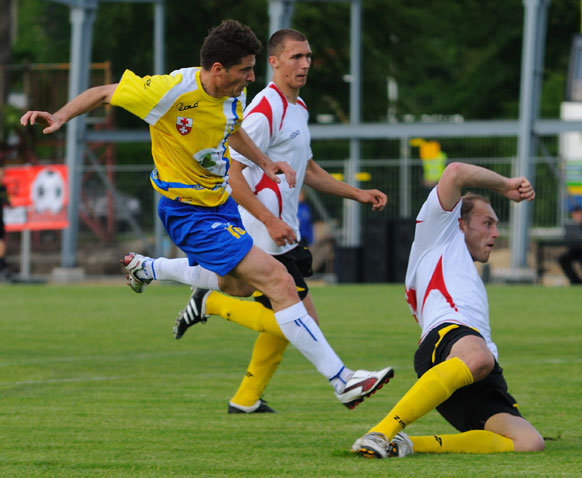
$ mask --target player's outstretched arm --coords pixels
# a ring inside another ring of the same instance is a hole
[[[387,200],[387,195],[376,189],[365,190],[356,188],[346,183],[337,180],[321,167],[311,158],[307,165],[304,183],[321,192],[355,200],[364,204],[371,204],[373,210],[380,211],[385,207]]]
[[[53,133],[61,128],[66,122],[75,117],[91,110],[104,103],[109,103],[118,84],[111,84],[91,88],[80,94],[53,114],[43,111],[28,111],[21,117],[20,122],[22,126],[33,125],[37,122],[47,125],[43,130],[43,134],[48,134]]]
[[[231,134],[228,141],[231,146],[239,153],[252,161],[262,169],[268,177],[279,184],[280,180],[276,175],[283,172],[290,187],[295,187],[296,183],[296,172],[284,161],[278,162],[274,162],[263,153],[246,133],[243,128],[239,128],[235,133]]]
[[[441,204],[444,209],[449,210],[453,209],[461,197],[463,187],[477,187],[491,190],[500,194],[514,201],[531,200],[535,197],[535,193],[529,181],[525,177],[508,178],[488,169],[471,164],[454,162],[448,165],[442,175],[437,186],[438,195]]]

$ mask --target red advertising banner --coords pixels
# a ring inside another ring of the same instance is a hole
[[[4,206],[4,218],[6,231],[39,230],[47,230],[64,229],[68,227],[67,216],[68,193],[67,178],[67,169],[65,165],[43,165],[39,166],[26,166],[6,167],[3,182],[7,188],[10,206]]]

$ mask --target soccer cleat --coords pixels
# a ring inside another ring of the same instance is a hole
[[[394,375],[394,370],[390,367],[377,371],[357,370],[348,381],[342,393],[336,393],[337,398],[348,408],[352,409],[360,403],[366,398],[373,394],[385,384],[389,382]]]
[[[397,457],[401,458],[409,455],[413,453],[413,444],[409,437],[403,432],[397,433],[389,444],[388,453],[388,457]]]
[[[205,313],[205,304],[207,295],[210,291],[205,289],[194,287],[193,291],[185,308],[180,311],[173,329],[174,339],[180,339],[189,327],[199,322],[205,323],[208,317]]]
[[[266,404],[267,402],[260,398],[254,406],[248,407],[243,407],[239,405],[229,402],[228,407],[228,414],[241,414],[264,413],[277,413],[273,409]]]
[[[142,293],[145,286],[149,284],[153,279],[141,279],[136,276],[137,272],[143,269],[145,259],[149,259],[142,255],[134,252],[129,252],[124,255],[120,262],[125,268],[127,272],[126,278],[128,286],[137,293]]]
[[[386,458],[389,456],[390,444],[384,434],[376,432],[370,432],[355,441],[352,447],[352,452],[359,454],[361,456],[368,458]]]

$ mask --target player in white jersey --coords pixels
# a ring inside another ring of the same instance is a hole
[[[418,214],[414,241],[411,249],[405,281],[407,298],[413,314],[421,328],[421,341],[435,327],[446,322],[465,325],[477,329],[483,336],[492,354],[497,358],[497,349],[491,338],[488,301],[485,287],[474,265],[473,259],[465,244],[465,236],[459,228],[458,220],[463,201],[459,201],[452,211],[443,211],[436,188],[434,188]]]
[[[311,60],[311,49],[304,35],[294,30],[285,29],[274,33],[269,42],[269,60],[273,70],[273,81],[257,94],[245,111],[243,127],[258,147],[274,161],[287,161],[296,173],[297,187],[291,188],[283,181],[277,184],[268,178],[245,157],[233,150],[230,177],[233,196],[238,203],[245,228],[253,238],[255,244],[282,262],[295,280],[299,295],[311,316],[317,320],[317,314],[304,278],[311,275],[311,253],[299,243],[300,238],[299,223],[297,216],[300,190],[304,183],[318,190],[372,205],[374,210],[382,210],[387,200],[385,194],[377,190],[362,190],[338,181],[314,162],[311,148],[307,106],[299,96],[300,88],[305,85]],[[259,332],[247,371],[238,390],[229,402],[228,413],[261,413],[274,411],[261,400],[262,394],[281,360],[288,342],[277,328],[268,298],[261,294],[255,296],[256,303],[239,300],[213,292],[205,294],[201,291],[195,291],[189,304],[178,317],[175,331],[178,337],[188,326],[197,322],[191,311],[204,309],[205,315],[218,315]],[[392,370],[386,369],[385,382],[392,376]]]
[[[544,449],[544,440],[536,429],[521,416],[514,398],[509,393],[498,361],[497,349],[491,338],[486,291],[473,262],[487,262],[498,235],[498,219],[487,198],[474,194],[461,195],[463,187],[476,187],[492,190],[514,201],[533,200],[535,193],[529,181],[524,177],[507,178],[487,169],[465,163],[451,163],[445,170],[438,184],[430,193],[419,213],[405,281],[407,298],[413,314],[422,329],[419,347],[415,355],[414,364],[419,379],[382,420],[354,443],[352,450],[360,455],[373,458],[402,457],[414,452],[437,453],[449,452],[484,453],[511,451],[540,451]],[[401,430],[434,408],[461,433],[455,434],[407,437]]]
[[[280,236],[275,232],[275,238],[271,237],[266,225],[244,207],[239,206],[244,225],[253,238],[256,245],[272,255],[280,255],[294,248],[299,237],[299,223],[297,215],[299,196],[306,172],[312,158],[307,107],[299,96],[294,103],[289,101],[276,83],[272,82],[255,97],[245,112],[243,123],[247,132],[251,136],[262,151],[268,151],[271,158],[276,161],[286,161],[297,174],[297,187],[291,188],[286,184],[277,184],[265,176],[260,169],[253,167],[252,162],[234,150],[233,159],[244,165],[242,171],[245,180],[258,201],[270,211],[267,217],[280,219],[294,232],[295,238],[287,232],[288,241],[281,244],[276,243]],[[235,184],[240,185],[240,177],[231,171]],[[239,166],[235,165],[233,170],[240,170]]]

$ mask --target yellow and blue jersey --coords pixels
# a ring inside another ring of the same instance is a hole
[[[200,67],[178,69],[170,74],[139,77],[129,70],[125,71],[111,100],[112,105],[119,106],[149,123],[155,167],[150,176],[153,187],[167,198],[194,205],[212,207],[222,204],[227,200],[230,190],[226,180],[230,161],[228,137],[240,127],[246,100],[246,88],[239,97],[212,97],[205,92],[200,81]]]

